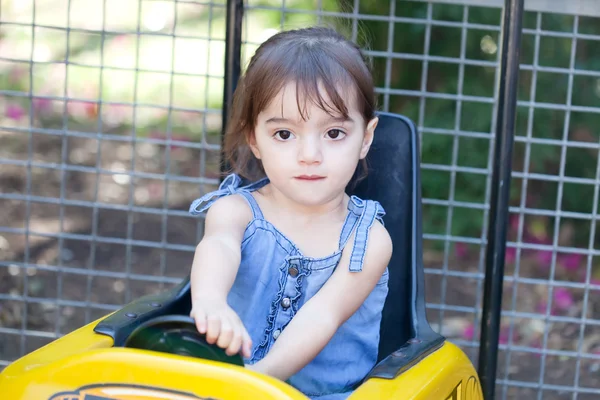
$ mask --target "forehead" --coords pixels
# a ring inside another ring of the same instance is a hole
[[[296,82],[289,82],[283,86],[281,90],[277,92],[259,116],[263,118],[279,117],[296,120],[307,120],[313,117],[329,116],[338,117],[343,116],[344,110],[334,103],[321,83],[318,84],[318,90],[311,90],[308,88],[297,85]],[[355,90],[348,85],[340,85],[336,85],[336,90],[343,102],[348,114],[355,115],[360,114]]]

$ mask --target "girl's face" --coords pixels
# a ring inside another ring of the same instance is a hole
[[[260,160],[271,183],[277,190],[293,201],[306,206],[322,205],[343,195],[346,186],[352,177],[359,161],[367,155],[378,120],[365,121],[358,109],[353,95],[348,91],[344,96],[348,110],[349,118],[332,116],[310,100],[298,99],[301,105],[306,104],[306,121],[301,117],[296,96],[296,83],[292,82],[284,87],[267,108],[262,111],[258,117],[251,145],[254,155]],[[329,98],[322,96],[326,103]]]

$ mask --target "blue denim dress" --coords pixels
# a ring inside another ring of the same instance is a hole
[[[304,256],[295,244],[265,219],[251,192],[269,183],[266,178],[247,186],[240,186],[242,180],[236,175],[229,175],[222,183],[217,191],[209,193],[194,201],[190,207],[191,214],[197,215],[205,211],[218,199],[224,196],[239,194],[246,199],[253,213],[253,218],[247,226],[241,246],[241,261],[236,279],[228,296],[228,303],[238,314],[250,335],[253,342],[251,357],[245,360],[245,364],[253,364],[265,357],[276,340],[302,306],[321,288],[332,274],[352,233],[356,231],[349,267],[350,271],[359,273],[362,269],[370,228],[376,219],[381,220],[385,213],[379,202],[352,197],[348,204],[348,211],[339,240],[339,249],[327,257],[315,258]],[[375,288],[356,312],[341,326],[327,345],[310,363],[286,381],[311,398],[321,400],[346,399],[376,363],[378,354],[379,332],[383,305],[388,292],[388,270],[386,269]]]

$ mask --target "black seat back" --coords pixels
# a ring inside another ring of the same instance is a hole
[[[386,212],[384,222],[393,242],[393,254],[389,266],[389,292],[383,311],[379,352],[380,360],[397,350],[410,339],[424,336],[429,337],[432,332],[426,320],[422,252],[421,217],[421,202],[419,146],[417,131],[412,121],[400,115],[379,112],[379,121],[372,146],[367,158],[369,169],[369,176],[359,183],[352,193],[362,198],[380,201]]]

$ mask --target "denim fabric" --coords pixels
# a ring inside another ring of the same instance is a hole
[[[219,197],[235,194],[244,196],[253,212],[253,219],[247,226],[242,244],[242,257],[237,276],[228,297],[228,303],[240,316],[253,341],[252,356],[245,360],[246,364],[253,364],[265,357],[277,337],[303,305],[321,288],[332,274],[352,233],[356,231],[349,266],[350,271],[357,273],[361,272],[370,228],[376,219],[381,220],[385,213],[379,202],[352,197],[348,204],[348,213],[339,238],[339,249],[328,257],[314,258],[304,256],[295,244],[265,219],[251,192],[267,184],[267,178],[242,188],[240,178],[236,175],[230,175],[223,181],[218,190],[207,194],[191,203],[190,212],[195,216],[207,210]],[[388,273],[387,268],[378,284],[361,306],[338,330],[323,350],[306,366],[287,381],[310,398],[324,400],[343,399],[350,395],[353,389],[366,375],[376,363],[377,358],[382,308],[388,292]]]

